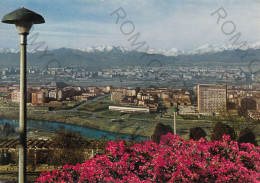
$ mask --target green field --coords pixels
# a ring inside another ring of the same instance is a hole
[[[55,107],[53,110],[57,111],[60,110],[69,110],[74,108],[78,106],[84,102],[82,101],[70,101],[72,102],[65,103],[63,106],[59,107]]]
[[[161,122],[172,127],[173,129],[173,117],[161,115],[161,113],[153,113],[149,114],[141,113],[121,113],[117,111],[112,111],[108,110],[108,105],[116,105],[116,103],[110,101],[109,96],[82,106],[77,110],[66,110],[65,111],[63,107],[62,110],[46,112],[28,112],[28,118],[30,119],[52,121],[70,124],[80,125],[94,128],[102,130],[115,132],[135,134],[135,135],[150,136],[153,134],[156,125]],[[199,120],[197,116],[176,116],[177,126],[177,135],[181,136],[188,141],[189,129],[193,127],[200,127],[204,129],[207,134],[207,139],[210,139],[211,132],[216,122],[220,121],[225,123],[234,128],[238,135],[241,129],[247,126],[252,129],[256,137],[259,144],[260,144],[260,134],[259,123],[253,121],[249,119],[238,117],[221,117],[217,116],[211,117],[203,117]],[[18,119],[19,111],[0,111],[0,117],[5,118]],[[77,103],[72,103],[69,105],[77,105]]]
[[[101,111],[108,110],[108,109],[110,105],[114,105],[118,103],[115,102],[112,102],[110,99],[110,97],[106,97],[99,100],[95,101],[94,101],[88,104],[82,106],[77,110],[84,111],[96,112]]]

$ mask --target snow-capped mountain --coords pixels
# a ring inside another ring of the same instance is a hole
[[[0,48],[0,53],[18,53],[21,51],[16,49],[10,48],[12,49],[4,48]]]
[[[250,44],[244,43],[240,44],[228,45],[224,44],[220,45],[214,44],[206,44],[199,47],[191,51],[184,51],[179,49],[173,48],[168,50],[166,49],[155,49],[151,48],[148,50],[136,50],[139,52],[146,52],[149,54],[160,54],[166,56],[171,56],[190,55],[197,55],[215,53],[219,52],[237,50],[237,49],[242,50],[253,49],[255,50],[260,49],[260,42],[255,42],[257,43]],[[119,50],[123,52],[123,53],[131,51],[131,49],[129,49],[122,47],[118,46],[114,46],[104,45],[106,46],[89,47],[81,49],[77,49],[84,52],[109,52],[113,50]]]
[[[81,49],[63,48],[48,50],[48,57],[42,56],[44,54],[43,49],[33,49],[33,47],[28,46],[29,57],[28,62],[29,65],[40,65],[44,67],[52,60],[58,60],[62,66],[79,65],[85,66],[104,67],[102,68],[117,66],[145,66],[150,65],[152,60],[160,60],[160,64],[166,66],[176,63],[181,64],[189,64],[191,63],[196,64],[213,62],[211,63],[242,63],[249,62],[254,58],[260,58],[260,42],[252,44],[238,45],[214,45],[206,44],[191,51],[184,51],[173,48],[168,50],[166,49],[135,50],[117,46],[109,46],[107,45],[103,46],[89,47]],[[0,66],[15,65],[19,65],[20,50],[12,49],[6,49],[0,48]],[[145,52],[152,55],[148,57],[143,57]],[[246,49],[249,49],[250,55]]]
[[[83,48],[76,49],[85,52],[93,53],[94,52],[109,52],[115,50],[116,50],[120,51],[124,53],[126,52],[130,52],[132,50],[127,48],[119,46],[112,46],[107,45],[103,46],[91,47]],[[159,54],[167,56],[176,56],[184,54],[184,51],[176,49],[177,48],[173,48],[169,50],[163,49],[149,49],[147,52],[147,53],[152,54]],[[144,52],[147,50],[136,50],[139,52]]]
[[[260,49],[260,41],[249,45],[250,47],[250,49]]]
[[[187,52],[187,54],[191,55],[195,54],[199,54],[212,53],[221,52],[225,50],[227,50],[227,46],[225,45],[216,45],[207,44],[203,45],[193,50],[194,51]]]
[[[96,52],[94,51],[101,52],[109,52],[113,50],[118,50],[124,52],[130,51],[128,49],[120,46],[114,46],[107,45],[103,46],[92,47],[82,48],[84,49],[80,48],[78,50],[85,52]]]
[[[16,49],[10,48],[11,49],[7,48],[0,48],[0,53],[20,53],[20,49]],[[36,49],[29,49],[31,48],[27,49],[27,52],[30,53],[34,53],[38,51],[44,51],[44,49],[40,49],[34,50]]]
[[[193,51],[187,52],[185,53],[190,55],[197,54],[214,53],[226,51],[239,50],[246,50],[251,49],[255,50],[260,49],[260,42],[256,42],[256,43],[249,44],[246,42],[243,43],[230,45],[224,45],[226,44],[220,45],[215,45],[217,44],[210,45],[212,44],[206,44],[195,49]]]
[[[185,51],[174,48],[168,50],[166,49],[152,49],[152,48],[148,50],[137,50],[135,51],[141,52],[146,52],[149,54],[158,54],[166,56],[174,56],[176,57],[182,55],[198,55],[216,53],[226,51],[230,51],[239,49],[240,50],[244,50],[251,49],[256,50],[260,49],[260,42],[253,43],[248,45],[245,41],[245,43],[233,45],[229,45],[221,44],[223,45],[211,44],[205,44],[191,51]],[[115,51],[119,51],[123,53],[134,51],[130,49],[119,46],[101,45],[103,46],[95,46],[83,48],[74,49],[66,48],[61,48],[56,50],[77,50],[88,53],[98,53]],[[17,49],[0,48],[0,53],[18,53],[21,51],[18,49]],[[34,53],[38,51],[44,51],[44,49],[39,49],[35,50],[28,47],[27,51],[29,52],[27,53]]]
[[[184,53],[184,51],[176,49],[177,48],[173,48],[169,50],[163,49],[149,49],[147,52],[147,53],[152,54],[159,54],[167,56],[176,56],[183,55]]]

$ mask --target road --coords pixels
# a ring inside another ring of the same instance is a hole
[[[111,94],[104,94],[106,95],[102,95],[94,98],[95,99],[88,100],[84,102],[78,106],[67,111],[77,111],[80,107],[93,102],[101,99],[106,97],[110,95]]]

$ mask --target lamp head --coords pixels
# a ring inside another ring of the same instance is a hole
[[[29,34],[29,32],[33,24],[38,24],[45,23],[45,22],[44,18],[40,15],[32,11],[25,8],[21,8],[7,14],[2,18],[2,22],[4,23],[11,24],[15,24],[19,34]]]

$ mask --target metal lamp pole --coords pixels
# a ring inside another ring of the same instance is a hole
[[[172,110],[170,111],[173,111],[174,115],[174,135],[177,135],[176,130],[177,132],[176,125],[176,117],[178,110],[178,108],[174,107],[170,109]]]
[[[21,46],[20,65],[20,114],[19,118],[20,132],[19,154],[19,182],[26,182],[26,174],[27,154],[26,149],[27,143],[26,145],[27,139],[27,134],[26,130],[27,124],[26,126],[27,108],[26,104],[27,102],[27,90],[26,71],[27,60],[26,56],[27,34],[21,34]]]
[[[26,183],[26,179],[27,149],[27,137],[26,126],[27,110],[26,106],[27,98],[27,94],[26,71],[27,66],[26,61],[26,54],[27,36],[33,24],[38,24],[45,23],[45,22],[44,18],[40,15],[30,10],[23,8],[21,8],[7,14],[2,18],[2,22],[4,23],[11,24],[15,24],[18,31],[21,36],[21,46],[20,69],[20,113],[19,118],[20,132],[19,155],[19,183]]]
[[[176,135],[176,112],[174,112],[174,135]]]

